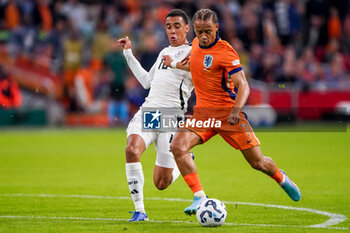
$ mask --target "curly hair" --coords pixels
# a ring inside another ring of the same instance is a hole
[[[194,15],[192,19],[192,23],[193,22],[196,20],[210,20],[215,24],[219,23],[218,22],[218,18],[216,13],[210,9],[199,9]]]
[[[171,10],[166,16],[166,20],[169,17],[173,17],[177,16],[182,17],[186,25],[188,25],[188,17],[187,15],[183,10],[179,9],[175,9]]]

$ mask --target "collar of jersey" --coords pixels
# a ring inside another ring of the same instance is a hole
[[[169,48],[177,48],[185,46],[186,46],[190,45],[187,43],[179,46],[175,46],[177,47],[169,45]]]
[[[208,49],[214,46],[220,38],[221,37],[217,36],[214,42],[208,46],[201,46],[199,43],[199,47],[203,49]]]

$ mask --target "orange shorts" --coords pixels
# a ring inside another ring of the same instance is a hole
[[[201,137],[204,143],[217,134],[218,134],[227,142],[233,147],[238,150],[245,150],[256,146],[260,144],[260,143],[248,121],[245,113],[241,112],[240,115],[240,120],[238,124],[232,125],[227,122],[227,117],[219,119],[211,120],[209,122],[209,118],[199,116],[198,114],[194,114],[189,120],[195,119],[196,122],[200,121],[204,122],[207,121],[207,124],[185,124],[184,128],[192,131]],[[219,126],[219,123],[216,121],[221,121],[221,127],[211,127],[214,126]],[[198,126],[204,125],[202,127],[198,127]],[[210,127],[203,127],[208,125]]]

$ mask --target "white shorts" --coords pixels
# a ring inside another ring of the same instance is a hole
[[[139,110],[134,116],[130,122],[126,130],[128,137],[133,134],[141,136],[145,142],[146,148],[155,141],[155,149],[157,153],[156,162],[155,164],[158,166],[168,168],[175,168],[176,164],[174,157],[171,151],[170,152],[170,147],[171,141],[175,133],[173,132],[150,131],[146,132],[142,131],[142,119],[141,110]]]

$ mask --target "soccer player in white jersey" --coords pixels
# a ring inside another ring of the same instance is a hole
[[[193,89],[193,86],[190,72],[175,68],[181,66],[180,61],[187,55],[191,48],[187,43],[186,35],[189,30],[188,22],[188,18],[185,12],[179,9],[174,9],[167,14],[165,21],[165,29],[170,45],[162,50],[153,66],[149,72],[145,71],[133,55],[131,49],[131,43],[128,37],[119,39],[116,44],[124,48],[123,53],[130,68],[137,79],[145,89],[150,88],[149,94],[141,108],[135,115],[128,125],[127,132],[126,163],[126,174],[131,196],[135,206],[135,211],[129,221],[144,221],[148,219],[144,206],[143,197],[143,192],[144,178],[140,158],[141,154],[145,151],[148,146],[154,142],[157,155],[153,178],[155,186],[160,190],[167,188],[171,183],[177,179],[180,173],[176,165],[173,155],[170,150],[170,145],[174,132],[150,131],[145,132],[142,128],[142,108],[150,107],[155,108],[161,107],[181,109],[185,111],[187,103]],[[164,65],[164,61],[170,58],[174,61],[170,67]],[[192,156],[189,152],[188,156]]]

